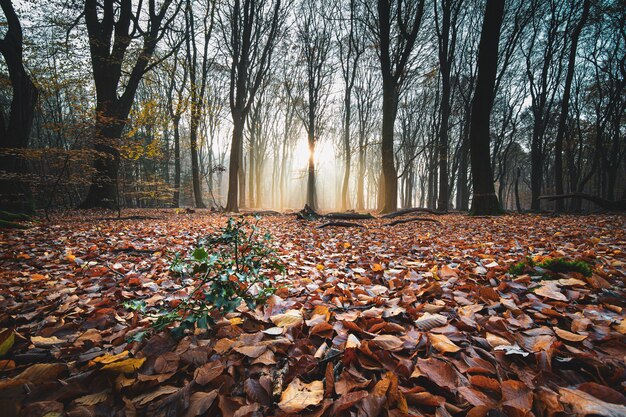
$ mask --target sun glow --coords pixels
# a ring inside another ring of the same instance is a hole
[[[331,144],[325,141],[319,142],[316,143],[315,156],[315,163],[317,168],[322,168],[330,165],[334,165],[336,157],[334,148]],[[306,136],[299,137],[299,139],[294,149],[293,158],[294,164],[299,167],[307,167],[310,153]]]

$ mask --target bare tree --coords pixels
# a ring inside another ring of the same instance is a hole
[[[0,209],[9,211],[32,212],[34,208],[32,197],[29,185],[23,181],[23,177],[26,173],[26,164],[23,158],[19,155],[19,150],[28,149],[38,95],[38,91],[24,65],[23,58],[23,38],[22,27],[11,0],[0,0],[0,5],[7,20],[8,28],[3,39],[0,39],[0,51],[8,68],[12,91],[10,108],[7,114],[4,108],[0,108],[0,170],[0,200]]]
[[[313,209],[317,208],[316,193],[315,166],[315,148],[322,130],[322,124],[328,102],[333,72],[330,52],[332,47],[332,28],[330,20],[322,14],[325,4],[314,0],[303,0],[300,18],[297,24],[297,42],[300,49],[300,56],[299,61],[302,65],[297,68],[295,72],[298,81],[295,86],[295,95],[297,106],[297,113],[302,122],[307,133],[307,138],[309,153],[307,177],[306,203]]]
[[[380,64],[382,79],[382,132],[381,137],[382,175],[384,195],[383,204],[381,211],[385,213],[395,211],[397,207],[397,174],[394,162],[394,129],[400,93],[411,69],[411,58],[424,13],[424,0],[411,1],[397,0],[376,0],[375,9],[370,2],[365,1],[370,32],[377,49]]]
[[[229,100],[233,122],[233,129],[229,162],[229,178],[226,211],[238,212],[239,177],[243,150],[243,137],[246,120],[258,89],[271,64],[273,51],[277,43],[285,22],[287,9],[281,0],[234,0],[230,2],[224,2],[218,13],[218,21],[230,59],[230,83]]]
[[[181,3],[177,3],[172,8],[173,0],[165,0],[158,6],[156,0],[147,0],[147,10],[144,2],[140,2],[135,6],[131,0],[85,0],[83,12],[87,28],[93,75],[96,89],[96,108],[94,149],[97,153],[94,163],[95,173],[88,193],[80,208],[98,207],[109,208],[117,207],[117,180],[120,161],[119,142],[138,88],[144,74],[155,66],[151,61],[158,43],[164,36],[181,7]],[[141,39],[140,52],[133,55],[134,59],[129,57],[131,51],[130,47],[133,39]],[[128,61],[134,60],[126,77]],[[146,29],[140,25],[147,20]]]
[[[495,86],[497,71],[499,38],[504,10],[504,0],[487,0],[478,54],[478,66],[477,81],[472,108],[470,132],[470,148],[473,183],[473,193],[471,213],[477,215],[484,215],[499,214],[502,210],[495,193],[492,170],[490,160],[490,136],[489,121],[495,95]]]
[[[190,108],[190,140],[192,175],[193,190],[196,207],[203,208],[207,206],[203,203],[198,151],[198,129],[205,107],[205,96],[207,85],[207,79],[212,62],[208,49],[213,28],[215,8],[214,1],[208,1],[202,12],[202,24],[200,31],[202,42],[202,52],[199,57],[198,45],[196,33],[197,27],[195,21],[194,11],[200,9],[199,5],[194,3],[190,0],[186,0],[185,18],[186,24],[186,47],[187,65],[189,70]]]

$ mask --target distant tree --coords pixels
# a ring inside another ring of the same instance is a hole
[[[208,1],[203,8],[199,3],[186,0],[185,18],[186,26],[186,62],[189,72],[190,108],[190,140],[193,194],[194,192],[195,207],[202,208],[206,207],[202,197],[202,185],[198,152],[199,148],[198,139],[198,128],[205,109],[205,98],[207,86],[207,80],[212,62],[208,47],[212,32],[214,21],[215,5],[214,1]],[[195,13],[201,9],[201,24],[197,25]],[[198,38],[201,39],[201,48],[199,52]]]
[[[584,0],[580,19],[573,31],[571,35],[571,41],[563,92],[560,111],[554,151],[555,152],[554,171],[555,192],[558,196],[564,193],[563,176],[563,143],[568,115],[572,82],[574,74],[575,64],[579,38],[583,28],[585,25],[589,15],[591,4],[591,0]],[[555,201],[555,210],[558,212],[563,210],[564,206],[563,200],[559,199]]]
[[[268,73],[274,49],[282,32],[286,16],[286,8],[281,0],[233,0],[229,2],[224,2],[218,13],[218,22],[230,60],[230,70],[229,100],[233,124],[233,128],[229,162],[228,196],[225,211],[237,212],[239,208],[239,177],[242,166],[243,144],[245,123],[257,92],[264,78]]]
[[[382,124],[381,143],[383,194],[381,211],[385,213],[397,210],[398,190],[398,181],[394,158],[394,128],[398,107],[399,97],[405,82],[410,74],[412,54],[421,25],[424,12],[424,0],[411,1],[397,0],[376,0],[373,6],[369,0],[364,0],[368,16],[368,24],[373,41],[377,48],[382,78]]]
[[[495,95],[495,84],[497,72],[499,39],[504,9],[504,0],[487,0],[480,41],[479,45],[477,81],[472,107],[470,131],[469,139],[470,143],[471,165],[473,180],[473,192],[471,213],[475,215],[490,215],[502,213],[502,209],[495,193],[492,168],[490,161],[490,136],[489,121]]]
[[[306,202],[311,208],[316,209],[315,149],[322,129],[322,123],[328,103],[329,94],[332,81],[333,69],[331,58],[332,38],[333,29],[329,19],[323,15],[324,9],[328,4],[321,3],[317,0],[303,0],[300,16],[296,29],[298,46],[300,50],[301,71],[296,71],[298,79],[294,90],[297,98],[296,102],[299,116],[307,133],[307,140],[309,152],[307,179]]]
[[[32,212],[34,208],[30,186],[24,179],[27,173],[27,167],[24,156],[19,153],[28,148],[38,94],[38,91],[24,65],[23,40],[22,27],[11,0],[0,0],[0,5],[7,21],[7,28],[4,38],[0,39],[0,51],[8,69],[12,93],[11,105],[8,111],[0,106],[0,209],[5,211]]]

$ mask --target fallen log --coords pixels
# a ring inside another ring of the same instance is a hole
[[[314,210],[307,204],[305,204],[304,208],[298,212],[296,213],[295,213],[298,219],[310,221],[311,220],[316,220],[323,217]]]
[[[388,219],[397,217],[418,212],[422,213],[439,214],[444,214],[427,208],[404,208],[406,209],[401,209],[394,212],[383,215],[380,217],[383,218]]]
[[[365,226],[358,223],[341,221],[331,221],[318,226],[316,227],[318,228],[333,227],[352,227],[365,228]]]
[[[273,210],[260,210],[258,211],[247,211],[241,212],[241,216],[245,217],[258,216],[279,216],[283,213]]]
[[[570,194],[554,195],[546,195],[538,197],[539,200],[543,200],[552,201],[556,200],[574,198],[578,198],[594,202],[596,204],[603,209],[609,211],[626,211],[626,200],[608,200],[601,197],[588,194],[584,193],[568,193]]]
[[[361,220],[372,219],[376,218],[372,214],[368,213],[341,212],[332,212],[334,213],[329,213],[323,216],[331,219],[346,220]]]
[[[384,225],[385,226],[393,226],[406,223],[418,221],[432,222],[434,223],[441,224],[443,223],[438,220],[434,219],[425,217],[410,217],[412,218],[404,219],[399,219]]]

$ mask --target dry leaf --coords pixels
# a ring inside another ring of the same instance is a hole
[[[585,335],[581,335],[564,330],[557,327],[553,327],[553,329],[559,338],[572,342],[579,342],[584,340],[588,337]]]
[[[103,366],[101,369],[111,372],[124,373],[131,373],[137,371],[142,365],[145,362],[146,358],[130,358],[117,362],[109,363]]]
[[[458,352],[461,348],[455,344],[445,335],[429,333],[428,336],[431,344],[439,351],[443,353],[447,353],[447,352],[451,353]]]
[[[391,335],[380,335],[369,341],[369,344],[378,348],[390,351],[398,351],[403,349],[403,341],[399,338],[395,336]]]
[[[312,405],[317,405],[323,400],[324,390],[323,381],[314,381],[308,384],[301,382],[299,378],[295,378],[282,393],[278,407],[286,413],[297,413]]]

